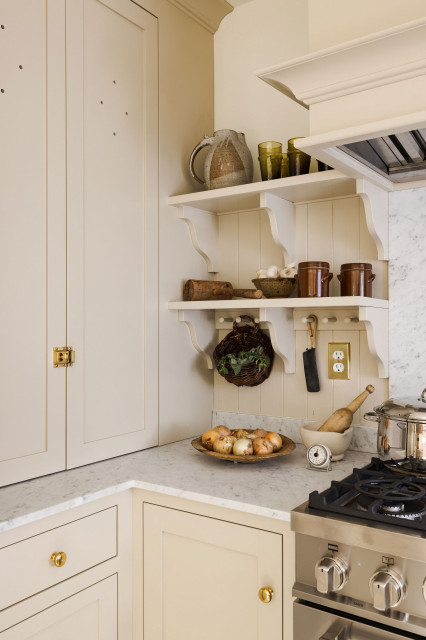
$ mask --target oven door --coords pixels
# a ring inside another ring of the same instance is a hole
[[[422,636],[391,629],[368,621],[361,621],[357,618],[344,617],[328,610],[324,610],[296,601],[293,606],[294,616],[294,640],[405,640],[409,638],[415,640],[422,640]]]

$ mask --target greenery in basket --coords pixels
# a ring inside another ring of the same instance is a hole
[[[231,366],[235,375],[239,374],[243,366],[250,364],[255,363],[259,371],[267,367],[270,363],[270,359],[264,352],[264,347],[260,346],[252,348],[248,351],[242,351],[237,354],[233,353],[225,355],[218,361],[217,368],[218,372],[222,375],[227,375]]]

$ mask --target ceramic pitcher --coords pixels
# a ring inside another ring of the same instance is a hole
[[[246,143],[244,134],[232,130],[225,129],[214,132],[213,136],[206,136],[193,150],[190,157],[189,166],[192,177],[208,189],[213,189],[250,183],[253,178],[253,160],[249,149]],[[201,149],[207,146],[211,146],[204,163],[204,180],[197,176],[194,169],[194,161],[197,154]]]

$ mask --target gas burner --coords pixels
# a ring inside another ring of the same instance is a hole
[[[406,503],[388,503],[377,500],[366,494],[362,494],[358,496],[356,505],[358,510],[362,512],[370,512],[372,515],[376,513],[389,518],[397,518],[407,520],[419,520],[426,515],[426,502],[421,500],[412,500]]]
[[[426,477],[426,460],[411,457],[400,460],[390,460],[383,463],[386,468],[403,474],[407,474],[413,475],[419,477]]]

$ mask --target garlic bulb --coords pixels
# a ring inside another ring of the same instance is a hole
[[[265,269],[259,269],[256,274],[256,278],[260,279],[261,278],[266,278],[267,276],[267,270]]]
[[[273,453],[273,446],[271,442],[265,437],[257,437],[253,442],[253,449],[255,455],[265,455]]]
[[[253,455],[253,444],[251,440],[245,437],[237,439],[233,446],[233,455]]]
[[[209,450],[213,450],[213,445],[215,441],[220,435],[216,430],[212,429],[209,430],[203,433],[202,438],[202,443],[205,448]]]
[[[288,265],[282,269],[281,269],[279,273],[280,277],[284,277],[293,278],[297,272],[296,268],[295,267],[295,263],[293,262]]]
[[[233,446],[236,440],[233,436],[224,435],[220,435],[217,439],[214,440],[213,446],[213,450],[217,453],[227,454],[231,454],[233,450]]]
[[[273,446],[273,451],[275,452],[279,451],[282,447],[282,439],[280,435],[278,433],[274,432],[269,432],[266,437],[266,439],[270,441]]]
[[[219,433],[219,435],[231,435],[231,430],[227,427],[223,425],[216,426],[213,430]]]
[[[266,271],[267,277],[276,278],[279,270],[278,266],[274,265],[271,265]]]

